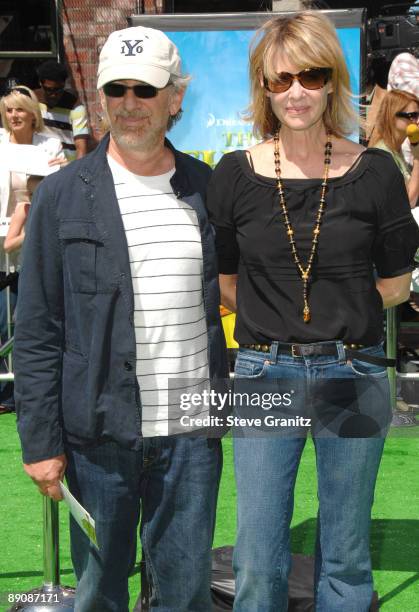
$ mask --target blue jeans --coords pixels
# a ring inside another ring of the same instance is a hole
[[[337,343],[337,356],[293,357],[276,352],[275,342],[269,354],[240,349],[236,364],[236,389],[240,390],[252,380],[261,385],[284,380],[305,391],[303,402],[311,404],[308,414],[315,418],[312,432],[316,455],[319,505],[315,562],[315,588],[316,608],[318,612],[365,612],[369,609],[373,590],[369,545],[370,518],[376,478],[382,454],[386,429],[392,417],[386,368],[359,361],[346,362],[342,343]],[[248,431],[234,438],[234,454],[238,501],[238,530],[234,558],[236,585],[235,612],[282,612],[287,610],[287,581],[291,565],[290,544],[290,526],[293,509],[295,479],[308,432],[299,430],[293,435],[254,436]],[[373,429],[372,438],[348,433],[346,422],[355,419],[359,423],[380,420],[380,427]],[[297,402],[286,409],[294,417],[305,407]],[[364,352],[377,356],[385,356],[381,347],[369,347]],[[343,432],[344,438],[335,433]]]
[[[75,612],[127,612],[129,599],[128,590],[128,577],[134,566],[136,555],[137,528],[140,521],[141,541],[146,562],[148,579],[152,587],[151,609],[159,612],[192,611],[208,612],[211,608],[210,597],[211,548],[215,522],[216,503],[222,463],[221,440],[189,437],[157,437],[143,439],[141,450],[137,452],[124,449],[112,442],[89,448],[70,446],[66,449],[68,461],[67,481],[73,494],[95,519],[99,551],[89,545],[89,540],[72,519],[70,523],[72,559],[78,581]]]

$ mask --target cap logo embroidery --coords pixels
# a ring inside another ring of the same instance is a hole
[[[134,56],[143,52],[143,48],[141,44],[144,40],[123,40],[122,42],[123,44],[121,48],[121,53],[128,57],[129,56]]]

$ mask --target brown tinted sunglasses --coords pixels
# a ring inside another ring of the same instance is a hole
[[[309,90],[315,90],[323,88],[330,79],[332,72],[332,68],[307,68],[296,74],[285,72],[278,73],[274,81],[264,77],[264,85],[265,89],[272,93],[282,93],[290,89],[295,79],[298,80],[302,87]]]

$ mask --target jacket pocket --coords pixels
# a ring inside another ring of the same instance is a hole
[[[116,287],[116,282],[112,280],[111,262],[107,256],[105,247],[95,224],[86,220],[62,220],[59,227],[59,237],[63,245],[65,269],[69,279],[70,286],[73,292],[92,294],[113,292]]]

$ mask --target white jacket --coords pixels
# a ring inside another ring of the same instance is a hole
[[[47,153],[49,160],[59,156],[63,151],[62,145],[59,139],[43,133],[34,132],[32,144],[40,148]],[[0,218],[6,217],[10,191],[10,179],[9,170],[0,167]],[[4,145],[10,143],[10,133],[3,128],[0,128],[0,145]]]
[[[5,254],[3,248],[4,239],[10,219],[7,219],[7,213],[10,191],[10,173],[8,169],[0,166],[0,224],[2,227],[0,238],[0,271],[10,271],[19,267],[20,255],[20,250],[10,254],[9,259],[9,264],[7,267]],[[57,158],[63,152],[62,144],[59,139],[43,133],[34,132],[32,144],[47,153],[49,159]],[[0,145],[6,145],[10,143],[10,133],[3,128],[0,128]]]

